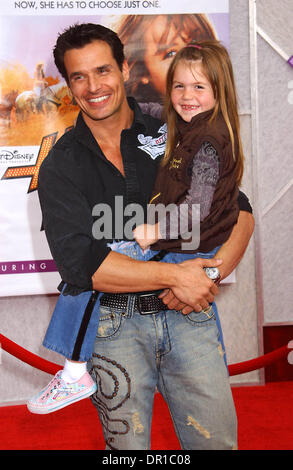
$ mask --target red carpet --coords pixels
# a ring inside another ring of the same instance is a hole
[[[104,442],[101,429],[96,412],[89,399],[83,401],[52,414],[41,416],[29,414],[25,406],[13,406],[0,408],[0,450],[104,450]],[[270,383],[263,386],[233,388],[233,394],[238,417],[239,439],[239,450],[293,450],[293,382],[279,382],[277,383]],[[180,450],[167,407],[159,393],[155,398],[152,434],[152,450]]]
[[[233,389],[233,393],[238,419],[238,445],[240,450],[293,450],[293,381],[289,382],[276,382],[268,383],[264,386],[248,387],[237,388]]]

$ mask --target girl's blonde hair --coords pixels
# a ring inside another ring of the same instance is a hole
[[[190,65],[191,69],[194,62],[200,61],[204,72],[212,87],[216,103],[210,121],[211,123],[221,112],[226,123],[230,135],[234,158],[237,166],[237,182],[239,186],[243,177],[244,158],[240,134],[240,128],[237,99],[233,70],[230,58],[226,48],[219,41],[213,40],[192,43],[180,50],[174,58],[169,68],[166,81],[166,92],[164,114],[168,127],[168,136],[165,154],[162,164],[165,165],[170,159],[173,151],[178,143],[179,139],[177,128],[177,114],[172,104],[171,95],[175,70],[179,62],[183,61]]]

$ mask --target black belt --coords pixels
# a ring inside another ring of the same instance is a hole
[[[158,298],[159,292],[155,293],[135,294],[135,301],[134,308],[139,311],[140,314],[144,315],[157,313],[163,310],[168,310],[168,306],[163,303],[161,299]],[[111,294],[106,293],[101,296],[100,301],[100,306],[106,306],[111,308],[124,309],[126,310],[128,306],[129,294]],[[161,250],[155,255],[149,261],[161,261],[168,252],[165,250]]]
[[[135,299],[134,308],[139,311],[140,314],[144,315],[157,313],[163,310],[168,310],[168,306],[163,303],[161,299],[158,298],[158,293],[148,293],[146,294],[129,294],[131,295],[135,295]],[[100,305],[105,306],[116,309],[127,309],[128,305],[129,295],[127,294],[102,294],[100,301]]]

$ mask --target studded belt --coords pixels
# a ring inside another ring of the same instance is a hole
[[[158,297],[158,293],[148,293],[146,294],[135,294],[135,299],[134,308],[142,315],[154,314],[160,311],[169,309]],[[111,308],[120,309],[127,309],[128,305],[129,295],[127,294],[109,294],[105,293],[107,294],[103,294],[100,300],[100,306],[106,306]]]

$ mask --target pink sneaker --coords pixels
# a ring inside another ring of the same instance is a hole
[[[71,404],[88,397],[94,393],[97,389],[97,385],[92,379],[89,373],[87,372],[77,381],[73,383],[65,382],[61,377],[62,370],[60,370],[43,390],[29,400],[27,406],[30,412],[38,414],[47,414],[58,410]]]

